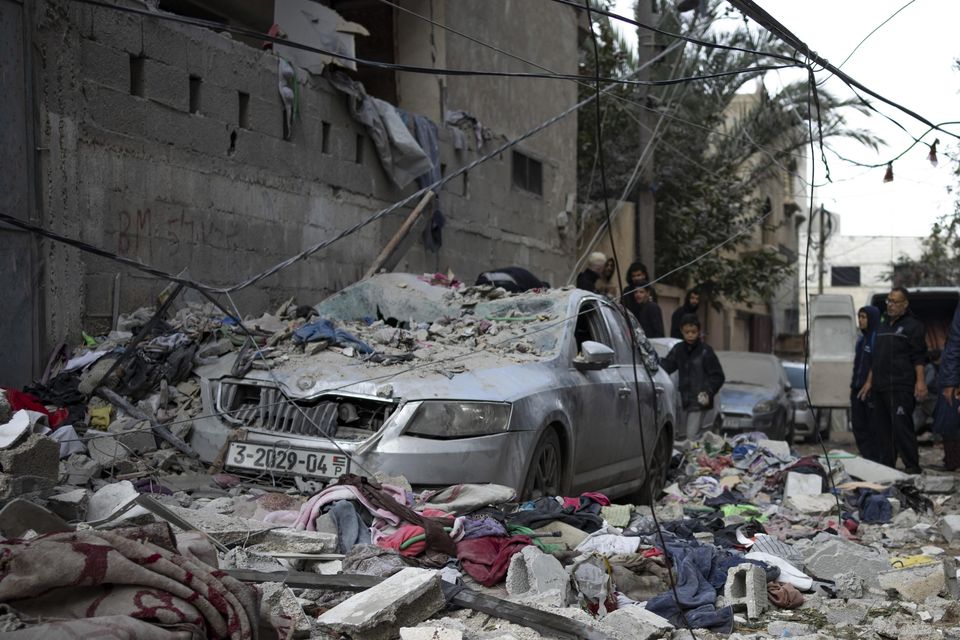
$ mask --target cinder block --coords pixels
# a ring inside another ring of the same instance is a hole
[[[141,18],[115,10],[97,7],[92,10],[92,34],[95,40],[105,45],[131,53],[139,55],[142,51]]]
[[[82,71],[83,76],[90,80],[116,89],[120,91],[129,91],[130,83],[130,73],[129,54],[124,51],[108,47],[88,39],[81,39],[80,43]]]
[[[201,76],[199,114],[206,118],[212,119],[234,127],[239,127],[239,96],[238,91],[222,87],[206,81]]]
[[[187,111],[189,106],[189,75],[186,70],[155,60],[147,58],[144,62],[144,97],[181,111]]]
[[[195,39],[186,33],[182,28],[163,21],[145,20],[142,24],[142,51],[145,56],[188,71],[193,72],[189,67],[188,59]],[[203,31],[204,35],[210,33]]]
[[[759,566],[745,562],[729,570],[724,591],[724,599],[726,604],[732,607],[734,611],[745,611],[748,619],[754,619],[758,617],[770,606],[767,595],[765,571]]]
[[[924,603],[929,597],[938,595],[946,589],[946,574],[944,562],[936,562],[883,572],[878,575],[880,587],[884,589],[897,591],[900,597],[908,601],[920,604]]]
[[[283,108],[278,92],[271,101],[250,95],[249,106],[250,129],[275,138],[282,139],[283,135]]]

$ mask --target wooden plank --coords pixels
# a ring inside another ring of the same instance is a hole
[[[376,274],[389,258],[413,227],[419,217],[426,206],[434,196],[434,191],[427,191],[398,230],[381,251],[363,277],[363,279],[369,278]]]

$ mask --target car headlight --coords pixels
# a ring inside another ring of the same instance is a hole
[[[754,414],[764,414],[771,413],[777,410],[778,406],[776,402],[772,400],[763,401],[755,405],[753,410]]]
[[[405,434],[441,439],[450,439],[482,436],[505,432],[509,426],[511,405],[504,403],[474,402],[451,402],[425,401],[419,406],[405,430]]]
[[[804,411],[809,409],[809,404],[804,400],[795,403],[795,406],[796,410],[800,411]]]

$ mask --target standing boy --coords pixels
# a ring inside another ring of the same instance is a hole
[[[662,367],[668,374],[679,370],[679,387],[683,409],[686,414],[686,437],[690,440],[698,439],[715,421],[714,397],[723,385],[725,378],[720,362],[712,348],[701,341],[700,333],[700,322],[696,315],[688,314],[681,319],[682,342],[676,344],[661,362]]]

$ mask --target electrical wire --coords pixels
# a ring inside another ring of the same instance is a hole
[[[735,7],[804,56],[812,63],[816,63],[824,69],[832,72],[837,77],[850,87],[856,87],[873,97],[891,106],[938,131],[955,138],[960,139],[960,135],[945,130],[918,113],[870,89],[819,55],[753,0],[727,0]],[[808,68],[813,72],[812,65],[807,64]]]
[[[662,35],[683,40],[714,49],[734,51],[768,57],[794,63],[790,66],[804,66],[795,58],[773,52],[760,51],[732,45],[727,45],[695,38],[691,36],[664,30],[598,7],[587,8],[588,13],[603,15],[634,26]],[[584,9],[584,5],[572,0],[551,0],[554,2],[575,7],[579,9]]]
[[[454,69],[409,65],[364,59],[292,40],[281,38],[251,29],[220,23],[213,21],[117,5],[97,0],[72,0],[73,2],[200,27],[230,32],[273,43],[350,62],[368,67],[408,73],[449,76],[530,78],[551,79],[581,82],[583,78],[576,74],[497,71],[491,70]],[[721,73],[653,81],[603,78],[604,82],[629,85],[664,86],[733,75],[743,72],[738,70]],[[768,65],[769,69],[796,67],[795,63],[784,65]],[[763,65],[756,68],[763,69]]]
[[[631,357],[639,436],[645,473],[649,474],[654,461],[648,454],[643,423],[643,410],[640,384],[637,369],[637,355],[639,347],[636,334],[632,329],[630,311],[623,305],[619,305],[631,343]],[[600,114],[601,103],[599,49],[590,9],[590,0],[584,0],[594,52],[595,68],[596,122],[597,144],[600,148],[599,159],[600,178],[603,192],[606,193],[606,175]],[[665,540],[662,527],[657,516],[655,507],[658,496],[653,495],[656,478],[648,477],[643,484],[648,490],[648,496],[652,517],[663,552],[669,567],[673,566],[674,562]],[[669,436],[672,450],[672,433],[659,427],[659,399],[656,386],[649,371],[644,367],[650,382],[650,388],[654,409],[654,422],[652,431],[657,434],[657,446],[664,436]],[[692,638],[697,640],[682,605],[673,571],[667,571],[668,577],[677,610]],[[615,243],[611,237],[612,254],[618,281],[623,280]],[[608,198],[603,198],[607,227],[611,226],[611,212]],[[653,456],[661,452],[654,450]],[[669,469],[669,461],[664,468]]]

